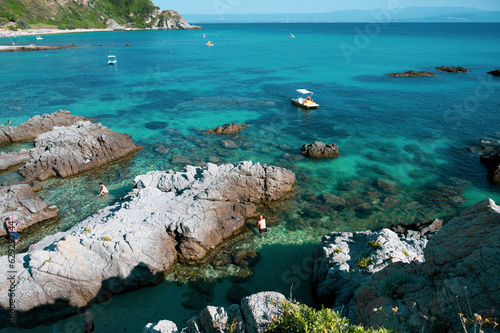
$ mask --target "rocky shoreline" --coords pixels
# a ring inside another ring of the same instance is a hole
[[[438,327],[448,330],[458,331],[462,329],[458,315],[462,310],[458,307],[480,314],[500,306],[500,248],[497,241],[500,236],[500,207],[490,199],[476,203],[448,222],[438,231],[439,222],[419,230],[407,230],[399,234],[387,229],[375,232],[340,233],[334,232],[325,236],[316,251],[313,267],[313,284],[315,295],[321,302],[340,310],[353,322],[375,327],[382,326],[405,332],[420,332],[423,326],[426,331]],[[474,317],[467,312],[466,316]]]
[[[38,243],[31,246],[28,252],[16,256],[16,267],[20,268],[16,276],[16,293],[24,295],[18,301],[16,308],[19,312],[18,325],[24,327],[32,327],[59,319],[74,313],[76,307],[106,300],[113,295],[160,282],[165,274],[176,260],[192,262],[202,259],[206,254],[226,239],[238,233],[244,227],[245,219],[257,215],[256,204],[263,204],[280,199],[292,190],[296,176],[290,171],[282,168],[245,162],[235,165],[228,164],[219,166],[210,163],[204,168],[188,166],[185,172],[164,172],[156,171],[136,177],[134,189],[126,198],[86,219],[67,231],[48,236]],[[4,309],[8,308],[8,282],[3,280],[0,284],[0,303]],[[1,310],[0,319],[4,325],[8,323],[7,310]],[[8,256],[2,256],[0,262],[7,267]]]

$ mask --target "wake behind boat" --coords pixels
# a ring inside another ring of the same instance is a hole
[[[312,96],[314,93],[305,89],[299,89],[297,90],[298,96],[297,98],[292,98],[291,100],[292,104],[293,104],[305,109],[314,109],[319,107],[319,104],[315,103],[312,98]]]

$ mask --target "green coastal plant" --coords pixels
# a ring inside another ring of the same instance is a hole
[[[91,232],[91,228],[85,228],[83,232],[84,233],[90,233]]]
[[[483,332],[482,327],[488,327],[494,329],[498,326],[497,319],[495,315],[495,310],[494,308],[488,311],[477,311],[481,313],[474,312],[473,314],[471,308],[467,292],[467,287],[464,287],[467,303],[469,310],[469,316],[461,312],[463,312],[458,301],[458,295],[457,298],[457,302],[458,308],[460,312],[458,314],[460,321],[465,333],[468,333],[470,329],[470,331],[475,333],[479,333]]]
[[[105,236],[100,238],[102,239],[100,240],[105,241],[111,241],[113,240],[109,237]]]
[[[280,315],[274,318],[268,329],[273,332],[284,333],[295,332],[299,333],[320,332],[364,333],[388,333],[392,331],[383,328],[375,329],[368,329],[363,327],[350,324],[348,319],[341,317],[339,313],[334,311],[329,308],[323,308],[319,310],[312,308],[307,305],[283,300],[282,303],[282,311]]]
[[[374,258],[370,257],[372,256],[364,258],[362,257],[357,260],[356,265],[357,266],[362,269],[366,269],[368,265],[373,259]]]
[[[335,247],[337,248],[333,251],[336,253],[343,253],[342,249],[338,248],[340,247]]]
[[[374,241],[369,241],[369,244],[367,244],[375,250],[378,249],[382,247],[382,244],[380,242]]]
[[[410,257],[410,256],[407,251],[403,250],[402,251],[402,252],[405,256],[406,258]]]
[[[378,289],[378,293],[380,296],[395,297],[395,292],[398,286],[406,284],[410,282],[411,278],[409,274],[401,271],[396,271],[386,276],[381,282]]]

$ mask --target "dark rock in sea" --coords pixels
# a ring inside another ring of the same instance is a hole
[[[338,146],[333,143],[326,145],[322,142],[315,141],[311,144],[304,144],[301,149],[302,154],[308,157],[318,158],[322,158],[326,157],[335,158],[339,156],[339,150]]]
[[[340,209],[344,208],[347,204],[347,203],[346,199],[342,197],[329,194],[322,194],[321,197],[325,204],[331,206],[337,210],[340,208]]]
[[[244,124],[238,125],[237,123],[233,123],[229,125],[219,126],[217,128],[203,131],[206,133],[225,134],[230,134],[239,133],[246,124]]]
[[[437,74],[431,72],[425,71],[414,71],[412,70],[410,71],[398,73],[392,73],[388,74],[389,76],[396,77],[413,77],[432,76],[437,76]]]
[[[449,67],[443,66],[439,66],[441,67],[434,67],[442,72],[457,73],[464,73],[470,71],[466,68],[460,67],[455,67],[451,66]]]
[[[488,72],[488,74],[490,74],[494,76],[500,76],[500,69],[496,69],[498,70],[493,70]]]
[[[191,297],[181,303],[181,304],[184,308],[189,309],[200,310],[206,307],[209,302],[209,301],[206,296],[200,295],[192,295]]]
[[[238,304],[240,303],[242,298],[249,296],[251,293],[243,287],[242,287],[238,285],[231,286],[231,287],[226,294],[226,299],[232,303]]]
[[[11,142],[26,141],[34,139],[40,134],[51,131],[56,126],[60,126],[67,127],[85,119],[84,117],[74,116],[68,111],[60,110],[51,114],[45,114],[42,116],[37,115],[29,119],[25,122],[15,126],[0,125],[0,145]]]
[[[165,129],[168,125],[168,123],[159,121],[155,121],[157,122],[149,122],[144,125],[147,129],[154,130]]]
[[[215,285],[216,287],[216,282],[212,280],[200,279],[196,279],[198,280],[191,280],[187,283],[189,288],[194,290],[199,293],[205,295],[214,295]]]
[[[488,180],[489,180],[494,183],[500,183],[500,150],[496,150],[494,151],[488,152],[484,154],[480,157],[481,162],[486,166],[488,170],[488,174],[487,176]]]
[[[250,281],[252,278],[254,273],[248,268],[244,268],[235,274],[231,275],[232,276],[228,279],[233,283],[244,283]]]

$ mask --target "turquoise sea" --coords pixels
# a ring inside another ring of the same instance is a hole
[[[488,184],[485,167],[479,162],[479,139],[500,140],[500,79],[485,73],[500,67],[500,24],[353,23],[349,24],[206,24],[204,30],[182,31],[133,31],[46,35],[43,41],[36,41],[34,36],[0,40],[0,44],[19,44],[76,45],[72,48],[42,52],[0,53],[0,123],[20,123],[32,116],[64,109],[76,114],[92,118],[115,131],[127,133],[144,149],[132,156],[107,167],[73,178],[48,180],[39,196],[60,208],[60,218],[35,226],[20,235],[24,239],[20,252],[47,234],[66,229],[100,209],[118,200],[130,190],[134,176],[156,169],[180,170],[187,164],[198,165],[248,160],[291,168],[297,175],[296,189],[285,201],[259,209],[268,219],[269,235],[261,238],[256,234],[255,221],[248,221],[248,230],[220,248],[220,254],[197,266],[178,266],[160,285],[113,297],[109,302],[92,307],[99,332],[140,332],[146,323],[166,319],[175,321],[180,327],[204,305],[228,306],[227,290],[252,292],[276,290],[313,305],[309,283],[313,250],[323,235],[331,231],[354,231],[379,228],[396,223],[412,223],[453,216],[468,206],[488,197],[500,202],[500,186]],[[339,145],[341,156],[333,160],[311,160],[300,155],[301,145],[318,140]],[[79,332],[80,316],[74,316],[58,322],[33,329],[5,329],[1,332]],[[290,104],[298,88],[311,89],[320,109],[307,112]],[[240,134],[228,136],[207,135],[203,130],[232,122],[248,124]],[[261,261],[249,269],[230,263],[237,251],[257,250]],[[405,78],[387,77],[388,73],[423,69],[437,73],[437,77]],[[465,66],[470,72],[461,74],[441,73],[434,66]],[[100,180],[112,191],[107,199],[96,196]],[[17,173],[0,174],[0,181],[17,179]],[[4,151],[18,150],[29,143],[0,147]],[[107,57],[117,55],[118,66],[107,66]],[[232,140],[238,148],[227,149],[222,140]],[[0,240],[3,255],[6,241]],[[204,46],[210,39],[214,47]]]

